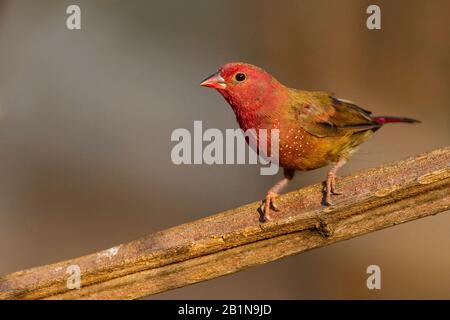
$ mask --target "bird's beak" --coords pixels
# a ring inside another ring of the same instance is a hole
[[[200,85],[206,87],[208,87],[216,89],[224,89],[226,88],[226,84],[224,79],[221,77],[219,72],[216,73],[210,76],[203,81],[202,81]]]

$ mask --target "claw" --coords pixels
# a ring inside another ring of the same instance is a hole
[[[336,195],[342,195],[343,193],[337,190],[336,189],[335,182],[333,182],[331,186],[331,194]]]
[[[331,201],[331,196],[329,197],[327,196],[325,200],[325,205],[328,206],[333,206],[334,204],[332,200]]]
[[[271,192],[269,192],[266,196],[266,197],[263,201],[260,207],[261,212],[262,211],[264,218],[265,221],[269,221],[273,219],[271,217],[270,214],[270,209],[274,210],[275,211],[279,211],[279,208],[276,199],[278,196],[278,194]]]
[[[270,204],[270,208],[275,211],[280,211],[278,204],[277,198],[275,197],[271,199]]]
[[[331,193],[334,195],[340,195],[343,193],[336,190],[336,180],[334,175],[332,178],[330,188],[331,186]]]

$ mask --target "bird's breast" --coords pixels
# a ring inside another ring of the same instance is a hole
[[[319,168],[328,164],[328,161],[325,153],[321,148],[320,140],[306,131],[299,125],[293,125],[289,126],[283,125],[281,121],[275,118],[269,123],[256,123],[252,126],[241,126],[241,129],[245,131],[252,129],[256,132],[257,143],[260,152],[262,145],[265,152],[272,157],[276,154],[280,166],[284,168],[305,171]],[[274,134],[273,130],[277,130],[278,135]],[[278,144],[274,139],[278,136]],[[278,148],[273,151],[272,148]]]
[[[318,139],[307,132],[300,126],[296,126],[292,127],[281,127],[279,133],[279,162],[281,167],[304,171],[315,169],[327,165],[328,163],[325,155],[321,154],[320,145]]]

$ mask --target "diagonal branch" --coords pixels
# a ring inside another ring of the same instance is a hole
[[[134,299],[228,274],[256,265],[266,263],[287,256],[365,234],[391,226],[442,212],[450,208],[450,146],[409,159],[367,170],[339,179],[339,187],[344,194],[336,198],[334,207],[322,207],[322,185],[316,184],[282,196],[279,202],[282,211],[274,214],[274,221],[261,224],[257,212],[258,202],[155,233],[135,241],[79,258],[13,273],[0,278],[0,299]],[[71,290],[67,288],[67,268],[72,265],[80,266],[82,289]]]

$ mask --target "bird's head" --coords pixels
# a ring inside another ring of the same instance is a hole
[[[273,77],[269,73],[258,67],[250,64],[238,62],[236,63],[229,63],[219,68],[219,70],[201,83],[201,86],[213,88],[223,95],[226,100],[230,103],[234,110],[253,110],[259,108],[264,105],[269,105],[282,91],[283,86]]]

